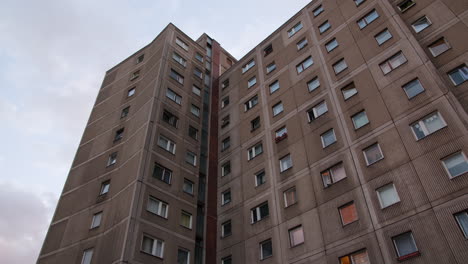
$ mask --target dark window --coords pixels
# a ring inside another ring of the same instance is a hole
[[[130,106],[129,106],[125,108],[124,108],[121,113],[121,116],[119,117],[123,118],[127,117],[129,113]]]
[[[170,185],[172,176],[172,171],[169,169],[163,166],[156,163],[154,169],[153,173],[153,177],[154,177]]]
[[[122,129],[117,130],[115,134],[114,141],[115,142],[121,140],[123,137],[124,132],[124,128],[120,128]]]
[[[259,116],[255,118],[251,121],[251,131],[253,131],[260,127],[260,118]]]
[[[198,140],[198,129],[195,128],[191,126],[189,126],[188,135],[192,138],[196,140]]]
[[[273,52],[273,48],[271,44],[267,46],[264,50],[264,56],[266,56],[272,53]]]
[[[162,117],[163,121],[176,128],[177,128],[178,121],[178,117],[171,113],[166,110],[163,111],[163,115]]]

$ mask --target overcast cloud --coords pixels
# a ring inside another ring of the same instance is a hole
[[[148,43],[171,21],[195,40],[205,32],[222,44],[224,48],[239,59],[309,2],[305,0],[289,1],[278,0],[234,1],[147,0],[143,1],[105,0],[45,0],[41,1],[3,0],[0,12],[0,119],[2,126],[0,137],[0,253],[2,263],[15,264],[35,263],[38,254],[85,125],[104,75],[105,71]]]

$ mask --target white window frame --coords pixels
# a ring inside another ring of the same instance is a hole
[[[187,163],[193,166],[197,166],[197,156],[194,152],[188,151],[186,153],[186,157],[185,159],[186,163]],[[193,162],[189,162],[187,158],[190,156],[193,157]]]
[[[158,146],[162,148],[170,153],[175,154],[176,152],[176,143],[168,138],[162,135],[160,135],[158,139]],[[164,141],[165,141],[165,143],[161,142]],[[172,148],[172,152],[171,150]]]
[[[254,86],[255,84],[256,86],[257,81],[256,76],[254,76],[248,80],[247,83],[247,88],[250,88]]]
[[[442,116],[439,111],[435,111],[430,114],[425,116],[417,121],[410,124],[410,127],[414,137],[415,137],[416,141],[418,141],[425,138],[430,135],[448,126],[447,125],[447,124]],[[424,124],[424,120],[431,116],[435,115],[434,114],[438,116],[439,119],[443,125],[439,128],[436,130],[432,132],[429,132],[425,123]],[[419,138],[418,137],[414,130],[415,129],[414,127],[415,125],[419,125],[424,135],[423,137]]]
[[[231,189],[228,189],[224,191],[221,194],[221,205],[225,205],[231,202],[232,200],[232,196]],[[225,196],[226,195],[229,194],[229,199],[226,199]]]
[[[242,72],[243,74],[248,71],[248,70],[252,68],[256,65],[255,60],[256,59],[252,59],[242,67]]]
[[[325,188],[329,187],[336,183],[341,181],[347,178],[346,171],[343,161],[338,163],[330,167],[325,170],[321,171],[320,173],[324,187]],[[345,175],[345,177],[336,181],[334,179],[335,171],[336,171],[338,167],[342,167]],[[324,174],[327,173],[328,173],[329,177],[329,183],[325,181]]]
[[[182,57],[182,56],[175,52],[174,51],[172,57],[174,61],[175,61],[184,67],[186,67],[187,63],[187,60]]]
[[[251,160],[260,155],[263,153],[263,146],[261,142],[256,144],[247,150],[247,156],[248,160]],[[257,154],[257,149],[259,149],[259,151]]]
[[[176,44],[185,50],[188,51],[189,47],[188,44],[187,44],[179,38],[177,36],[175,41],[176,43]]]
[[[194,184],[195,186],[194,182],[188,179],[184,178],[183,186],[182,189],[185,193],[193,195],[194,193]],[[189,189],[187,190],[186,186],[188,186]]]
[[[90,227],[90,229],[98,228],[101,224],[102,221],[103,211],[99,211],[101,212],[96,213],[93,215]]]
[[[191,106],[190,110],[193,115],[197,117],[200,117],[200,108],[196,106],[193,104],[191,104]]]
[[[251,98],[245,103],[244,104],[244,108],[245,112],[249,111],[251,109],[256,106],[259,102],[258,95],[256,95]]]
[[[465,161],[466,162],[468,162],[465,153],[462,151],[458,151],[456,152],[451,154],[447,156],[442,159],[441,158],[442,164],[443,166],[450,179],[452,179],[462,175],[466,173],[466,171],[462,173],[455,175],[451,175],[450,171],[445,162],[445,160],[446,160],[454,156],[461,154]]]
[[[180,105],[181,105],[182,97],[176,93],[176,92],[169,88],[167,88],[166,93],[166,97],[168,98],[174,102]]]
[[[400,202],[401,201],[394,183],[390,183],[376,189],[376,192],[380,206],[381,209],[383,209]],[[394,202],[384,206],[384,203],[382,199],[381,194],[382,192],[378,190],[382,190],[383,188],[390,187],[388,186],[392,186],[393,192],[394,190],[395,198],[396,198]]]
[[[332,145],[337,142],[337,140],[335,132],[333,128],[331,128],[320,135],[323,149],[327,148],[328,146]],[[334,141],[330,143],[327,146],[324,139],[324,135],[327,134],[327,135],[331,132],[332,136],[333,134]]]
[[[418,78],[417,78],[408,82],[403,85],[402,86],[403,89],[405,93],[409,100],[424,92],[425,90],[425,89],[422,84]],[[415,83],[413,82],[418,82],[422,89],[422,90],[410,97],[409,92],[408,94],[407,88],[408,88],[410,84]]]
[[[261,170],[254,174],[255,178],[254,177],[255,182],[255,186],[257,187],[266,183],[266,174],[265,170]],[[258,178],[260,177],[264,179],[265,180],[261,183],[259,183]]]
[[[289,229],[288,232],[289,240],[291,249],[292,248],[298,246],[305,243],[305,239],[304,230],[302,225],[299,225]],[[292,236],[294,233],[292,232],[296,232],[299,231],[303,234],[302,235],[303,240],[297,242],[293,241]],[[293,243],[294,242],[296,243]]]
[[[466,64],[464,64],[457,67],[449,72],[448,71],[448,75],[450,79],[455,86],[458,86],[462,84],[468,80],[468,68]],[[452,75],[457,72],[462,75],[462,76],[464,80],[458,84],[455,80]],[[460,72],[462,73],[459,73]]]
[[[327,104],[325,100],[322,101],[315,105],[310,109],[307,112],[307,114],[309,122],[311,122],[315,120],[321,116],[327,113],[328,113],[328,108]],[[326,111],[322,112],[324,113],[319,114],[317,109],[318,109],[319,105],[320,106],[324,105],[326,110]],[[310,115],[311,111],[313,115],[313,119],[310,118]]]
[[[287,208],[297,203],[298,203],[297,192],[297,190],[295,186],[288,189],[283,192],[284,204],[285,208]],[[291,193],[289,192],[294,192],[294,201],[288,201],[288,193]]]
[[[163,240],[157,239],[148,235],[144,234],[142,238],[141,249],[141,251],[156,257],[163,258],[164,256],[164,249],[165,243]],[[143,250],[143,245],[145,237],[152,240],[152,247],[151,252],[147,252]],[[161,246],[161,254],[159,255],[157,255],[157,249],[159,243]]]
[[[273,114],[273,118],[274,117],[282,113],[283,111],[284,113],[284,108],[281,101],[279,102],[272,107]],[[278,112],[278,108],[281,108],[280,112],[279,110]]]
[[[260,260],[263,260],[273,256],[273,246],[272,241],[273,240],[269,239],[267,240],[266,240],[260,243]],[[263,246],[267,244],[267,243],[271,244],[272,251],[271,255],[267,256],[264,256],[263,253]]]
[[[94,248],[89,248],[85,250],[84,249],[82,257],[81,264],[91,264],[93,255]]]
[[[186,260],[188,260],[184,263],[182,264],[190,264],[190,251],[185,249],[179,248],[177,254],[178,258],[179,256],[179,252],[182,251],[188,254],[185,256],[187,256]],[[176,260],[179,261],[179,259]]]
[[[181,218],[180,225],[186,228],[191,229],[192,229],[193,223],[193,218],[192,214],[186,211],[182,210],[181,211]],[[182,224],[182,218],[183,220],[182,216],[186,216],[189,217],[189,226],[186,226]]]
[[[299,75],[307,69],[311,67],[314,63],[312,56],[308,56],[307,58],[302,61],[298,64],[296,66],[296,70]]]
[[[390,31],[389,31],[388,28],[385,29],[374,36],[379,46],[383,45],[384,43],[393,38],[393,36]],[[385,38],[380,38],[383,36],[385,36]]]
[[[221,169],[221,176],[223,177],[231,173],[231,167],[230,160],[227,161],[223,163],[222,162]],[[229,170],[226,170],[226,167],[229,166]]]
[[[287,31],[288,35],[288,38],[291,38],[293,36],[303,28],[302,22],[300,20],[299,22],[295,24],[292,28]]]
[[[351,116],[351,118],[353,125],[354,129],[357,130],[365,126],[370,123],[370,121],[365,110],[362,110]],[[365,114],[364,115],[367,120],[367,122],[359,126],[357,126],[355,119],[358,115],[361,116],[361,114]]]
[[[184,82],[184,77],[176,71],[173,69],[171,69],[170,73],[170,77],[176,81],[180,84],[183,84]]]
[[[192,93],[198,96],[201,96],[201,89],[195,85],[193,85],[192,88]]]
[[[291,154],[288,154],[279,159],[280,165],[280,173],[284,172],[288,170],[293,167],[293,163],[292,159]],[[288,167],[284,167],[283,164],[283,160],[287,159],[286,158],[290,161],[286,163],[290,163],[290,166]]]
[[[164,218],[166,219],[168,218],[169,204],[163,201],[152,196],[149,196],[146,208],[147,211],[154,214]],[[157,210],[155,211],[150,210],[150,202],[154,202],[157,206]]]
[[[382,151],[379,143],[376,143],[372,144],[362,150],[364,158],[365,158],[366,164],[368,166],[370,166],[384,159],[384,153]],[[382,157],[381,158],[377,160],[372,163],[369,163],[366,153],[366,150],[370,149],[372,147],[376,145],[377,146],[380,152]]]
[[[417,34],[423,31],[427,28],[432,25],[432,23],[430,19],[425,15],[421,17],[414,21],[411,25],[413,29]],[[419,22],[423,21],[425,20],[427,21],[427,25],[423,28],[422,28],[419,30],[416,29],[415,24]]]
[[[300,40],[300,41],[296,43],[297,49],[298,51],[303,49],[304,48],[308,45],[308,41],[306,37],[304,37],[304,38]]]
[[[222,238],[232,235],[232,221],[230,220],[228,220],[224,222],[221,225],[221,236]],[[225,228],[228,224],[231,226],[231,230],[230,233],[227,234]]]
[[[376,9],[373,9],[357,21],[358,27],[362,30],[374,21],[378,19],[380,16],[377,11]]]
[[[395,249],[397,253],[398,258],[404,257],[414,253],[419,252],[419,250],[416,243],[414,238],[413,233],[412,231],[408,231],[400,234],[393,237],[392,236],[392,241],[394,245]],[[413,243],[413,244],[416,249],[417,250],[413,252],[406,255],[401,255],[401,253],[400,253],[396,242],[396,238],[400,236],[405,235],[405,234],[409,234]]]
[[[251,224],[257,223],[258,222],[264,219],[269,216],[269,208],[268,201],[267,201],[258,205],[250,210],[251,214]],[[268,214],[262,217],[260,208],[266,205],[268,208]],[[256,219],[256,221],[255,222],[254,215]]]

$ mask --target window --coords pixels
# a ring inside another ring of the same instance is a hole
[[[269,211],[268,202],[265,202],[256,207],[251,209],[251,222],[252,224],[257,222],[263,219],[269,215]]]
[[[362,110],[351,117],[354,127],[356,130],[370,123],[369,122],[366,112],[365,111],[365,110]]]
[[[114,142],[118,141],[122,139],[124,134],[124,128],[120,128],[122,129],[118,129],[115,133],[114,140]]]
[[[184,188],[182,188],[184,192],[192,195],[194,194],[194,183],[191,181],[185,178],[184,177],[183,187]]]
[[[450,178],[453,178],[461,175],[467,172],[468,172],[468,163],[465,154],[462,152],[457,152],[447,157],[442,160],[444,166]]]
[[[194,138],[192,139],[198,140],[198,133],[199,133],[198,129],[195,128],[189,125],[188,133],[189,137]]]
[[[266,70],[267,74],[268,74],[275,70],[276,69],[276,65],[275,62],[274,62],[270,63],[270,64],[266,66]]]
[[[287,155],[280,159],[280,171],[281,173],[289,169],[293,166],[292,161],[290,154],[287,154]]]
[[[341,91],[343,95],[344,100],[347,100],[358,93],[358,92],[355,86],[354,82],[352,82],[341,89]]]
[[[242,67],[242,73],[244,73],[248,71],[250,69],[255,66],[255,60],[253,59],[252,58],[249,62]]]
[[[259,116],[255,118],[251,121],[251,132],[259,128],[261,124],[260,123],[260,118]]]
[[[297,188],[293,187],[289,189],[285,191],[284,192],[283,194],[284,198],[284,202],[285,208],[286,208],[297,203],[297,196],[296,189]]]
[[[385,43],[387,41],[392,38],[392,36],[389,30],[387,28],[376,35],[374,37],[379,45],[381,45]]]
[[[231,235],[232,233],[232,227],[231,220],[229,220],[221,224],[221,237],[223,238]]]
[[[353,222],[357,221],[358,219],[357,211],[355,206],[354,202],[352,202],[340,207],[339,210],[340,215],[342,224],[344,226]]]
[[[247,84],[248,88],[250,88],[256,84],[257,80],[256,81],[256,76],[252,77],[251,79],[249,79]]]
[[[320,87],[320,82],[318,76],[315,77],[311,80],[308,82],[307,83],[308,91],[311,92],[313,91],[319,87]]]
[[[320,34],[324,33],[325,32],[329,29],[331,28],[331,26],[329,22],[327,21],[329,20],[327,20],[318,27],[319,29]]]
[[[224,89],[227,88],[229,85],[229,79],[227,79],[223,81],[221,86],[223,90]]]
[[[416,245],[413,235],[411,231],[407,232],[399,235],[392,238],[396,251],[398,258],[399,261],[404,260],[411,257],[417,256],[420,254]]]
[[[164,246],[164,241],[150,237],[146,235],[143,235],[142,248],[140,249],[144,252],[160,258],[163,258]]]
[[[183,249],[178,249],[177,262],[177,264],[189,264],[190,262],[190,251]]]
[[[258,104],[258,95],[256,95],[250,99],[244,104],[245,108],[245,111],[247,111],[251,109]]]
[[[169,184],[171,183],[172,174],[172,170],[169,169],[159,164],[155,163],[154,169],[153,172],[153,177],[166,183]]]
[[[367,251],[365,249],[339,258],[340,262],[340,264],[370,264],[370,261],[368,257]]]
[[[336,135],[335,134],[334,129],[331,129],[325,132],[326,133],[321,134],[321,139],[323,148],[325,148],[329,146],[337,141],[336,139]]]
[[[221,264],[232,264],[232,257],[230,256],[226,256],[228,257],[225,257],[221,260]]]
[[[289,235],[290,245],[291,247],[295,247],[296,246],[304,243],[304,235],[303,228],[300,224],[300,226],[298,226],[288,230]]]
[[[263,52],[264,54],[264,56],[266,56],[272,53],[273,52],[273,48],[271,43],[270,45],[269,45],[265,48]]]
[[[227,190],[223,192],[222,191],[221,198],[221,205],[224,205],[231,202],[231,190],[229,189]]]
[[[110,188],[110,180],[109,180],[102,182],[100,190],[99,195],[103,195],[108,193]]]
[[[183,48],[184,50],[188,51],[188,47],[189,48],[187,44],[180,39],[178,38],[176,38],[176,44]]]
[[[200,115],[200,108],[199,108],[196,106],[192,104],[191,107],[190,112],[191,110],[191,112],[194,116],[199,117]]]
[[[321,176],[323,181],[323,184],[325,188],[330,186],[346,178],[346,173],[342,162],[339,163],[321,172]]]
[[[342,72],[348,68],[348,67],[344,59],[342,59],[340,60],[334,64],[333,63],[333,68],[336,75]]]
[[[187,228],[192,229],[192,214],[191,214],[187,212],[182,210],[181,214],[181,218],[180,223],[181,225]]]
[[[324,114],[328,112],[326,101],[322,101],[307,111],[309,122],[311,122]]]
[[[297,49],[300,50],[301,50],[308,45],[308,42],[306,38],[303,38],[303,39],[299,41],[296,45],[297,45]]]
[[[256,173],[255,174],[255,186],[259,186],[265,183],[266,183],[266,175],[264,170],[261,171]]]
[[[203,78],[203,74],[201,70],[197,68],[194,68],[194,75],[197,77],[201,79]]]
[[[369,166],[383,159],[384,157],[379,144],[377,143],[374,144],[368,147],[363,150],[363,153],[367,166]]]
[[[275,131],[275,141],[278,142],[279,142],[284,139],[287,138],[287,130],[286,126],[284,126],[279,129]]]
[[[93,252],[93,248],[92,248],[85,250],[83,253],[81,264],[91,264]]]
[[[158,199],[151,196],[149,196],[149,199],[147,205],[147,211],[148,211],[161,217],[166,218],[168,217],[168,213],[169,205],[166,203]]]
[[[176,146],[175,142],[174,142],[167,138],[161,135],[160,134],[158,141],[158,145],[165,150],[173,154],[175,154]]]
[[[177,128],[178,121],[178,117],[177,117],[173,114],[166,110],[164,110],[163,113],[162,120],[168,124],[176,128]]]
[[[455,86],[457,86],[463,83],[468,80],[468,68],[465,64],[461,66],[460,66],[448,73],[449,76]]]
[[[144,58],[144,53],[142,56],[141,54],[138,58],[137,56],[136,63],[137,64],[138,64],[142,62],[143,62]]]
[[[171,68],[170,77],[178,82],[178,83],[183,84],[184,82],[184,77],[174,70],[172,69]]]
[[[224,163],[221,166],[221,176],[225,176],[229,174],[231,171],[231,165],[230,161],[228,161]]]
[[[412,129],[413,133],[417,140],[419,140],[447,126],[446,125],[446,124],[439,112],[435,112],[431,114],[414,123],[410,125]]]
[[[91,223],[90,229],[96,228],[100,226],[102,218],[102,212],[103,211],[99,212],[93,215],[93,217]]]
[[[132,87],[132,88],[128,90],[127,95],[127,97],[130,97],[134,95],[136,91],[136,87]]]
[[[138,71],[133,72],[130,78],[130,81],[132,81],[136,79],[140,76],[140,70],[136,70]]]
[[[185,161],[191,165],[196,166],[197,164],[197,155],[194,153],[190,151],[187,151],[185,160],[187,160]]]
[[[450,49],[450,46],[446,39],[442,37],[428,46],[429,49],[433,56],[436,57],[448,50]]]
[[[195,95],[200,96],[201,96],[201,89],[198,87],[194,85],[192,87],[192,91]]]
[[[195,57],[199,62],[203,62],[203,55],[197,52],[196,51]]]
[[[297,32],[303,28],[303,26],[301,22],[299,22],[289,30],[288,31],[288,36],[289,38],[296,34]]]
[[[379,188],[376,190],[380,205],[382,209],[399,202],[400,200],[394,184],[392,183],[391,183]]]
[[[313,13],[314,17],[315,17],[322,13],[324,10],[321,4],[320,6],[319,6],[313,10]]]
[[[278,80],[276,80],[276,81],[269,85],[270,94],[271,94],[280,89],[280,85]]]
[[[248,160],[251,160],[257,156],[263,153],[263,150],[262,143],[259,143],[249,149],[247,155],[248,153]]]
[[[128,107],[126,107],[123,109],[122,109],[120,118],[124,118],[128,116],[130,107],[129,105]]]
[[[357,23],[360,29],[362,29],[364,28],[372,22],[378,18],[379,18],[379,15],[375,9],[373,9],[373,10],[364,16],[364,17],[357,21]]]
[[[222,98],[221,104],[221,108],[225,108],[230,103],[229,96],[225,96],[227,97]]]
[[[167,87],[166,93],[166,97],[178,104],[180,105],[181,103],[182,97],[173,91],[172,89],[168,88]]]
[[[410,99],[421,93],[425,91],[425,90],[421,84],[422,83],[418,80],[420,79],[415,79],[411,81],[402,86],[402,87],[406,94],[408,98],[409,99]]]
[[[403,13],[404,12],[416,4],[414,1],[415,0],[405,0],[401,2],[397,5],[399,10]]]
[[[110,154],[108,159],[107,166],[111,166],[115,164],[117,161],[117,152],[113,152],[115,153]]]
[[[454,216],[465,238],[468,238],[468,211],[464,211],[456,214]]]
[[[282,113],[284,109],[282,103],[283,102],[280,102],[276,104],[272,107],[273,112],[273,116],[277,116],[278,114]]]
[[[269,239],[260,243],[260,260],[262,260],[272,256],[273,254],[272,242],[271,239]]]
[[[174,61],[175,61],[184,67],[186,67],[186,63],[187,63],[186,59],[185,59],[178,54],[174,52],[172,57]]]
[[[296,66],[297,73],[299,74],[301,73],[308,68],[313,65],[313,60],[311,56],[310,56]]]
[[[230,124],[230,116],[228,115],[224,117],[223,117],[221,121],[221,128],[224,128]]]
[[[433,23],[425,16],[424,16],[420,18],[419,19],[412,23],[413,30],[417,33],[421,32],[422,31],[431,25]]]
[[[230,146],[230,137],[225,138],[223,141],[222,139],[221,146],[221,151],[223,151],[227,150]]]
[[[336,39],[337,38],[333,38],[333,39],[325,44],[325,45],[327,52],[331,52],[333,50],[337,47],[338,47],[338,43]]]

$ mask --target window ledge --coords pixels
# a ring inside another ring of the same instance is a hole
[[[418,251],[411,253],[397,258],[397,260],[401,262],[402,261],[404,261],[410,259],[414,257],[417,257],[421,255],[422,254]]]

